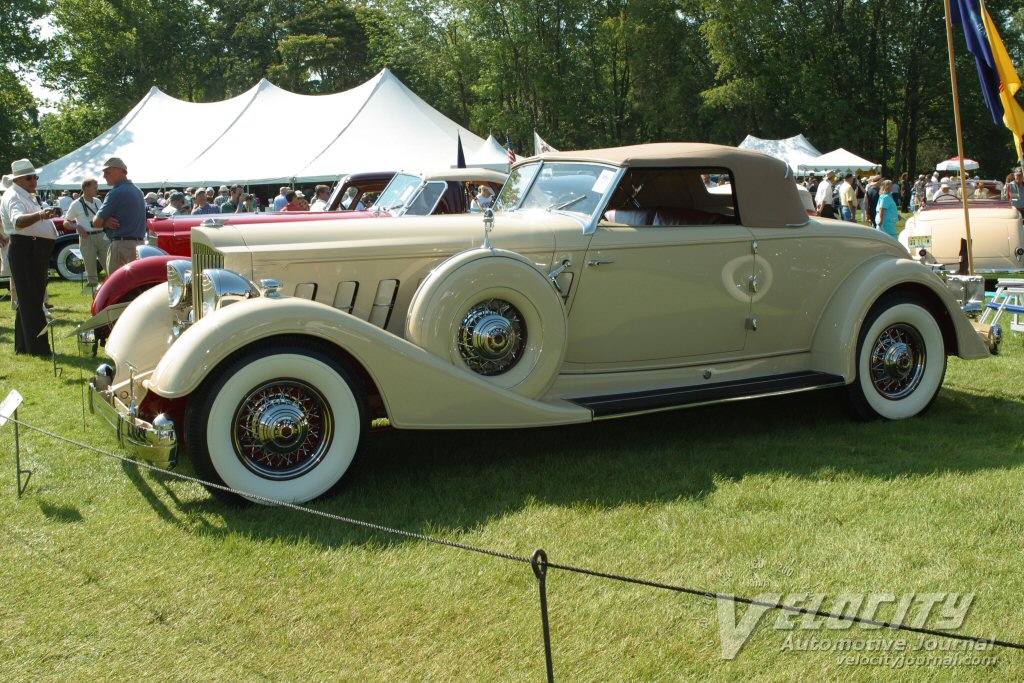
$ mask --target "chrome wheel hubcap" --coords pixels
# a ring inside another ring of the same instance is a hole
[[[246,467],[261,477],[272,479],[290,479],[306,474],[320,463],[330,447],[334,428],[333,418],[326,400],[314,387],[297,380],[275,380],[255,388],[240,402],[233,421],[232,437],[236,454]]]
[[[459,327],[457,344],[460,355],[470,369],[479,374],[487,376],[502,374],[516,365],[522,356],[526,341],[526,327],[521,313],[507,301],[492,299],[475,305],[467,312]]]
[[[869,361],[869,371],[872,383],[877,392],[887,399],[896,400],[904,398],[913,392],[921,382],[926,365],[925,343],[917,330],[907,324],[897,324],[886,328],[879,336],[874,343]]]

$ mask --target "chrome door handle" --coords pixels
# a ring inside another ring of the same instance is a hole
[[[614,263],[614,260],[609,260],[591,259],[587,261],[587,266],[593,267],[608,264]]]

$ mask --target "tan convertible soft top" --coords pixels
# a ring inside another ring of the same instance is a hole
[[[720,167],[730,170],[734,177],[739,214],[743,225],[750,227],[781,227],[805,224],[809,218],[798,194],[793,177],[784,161],[754,151],[727,146],[699,143],[654,143],[614,148],[545,153],[540,158],[555,161],[594,161],[629,167]]]

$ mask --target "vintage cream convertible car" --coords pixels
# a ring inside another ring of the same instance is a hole
[[[1019,277],[1024,271],[1024,224],[1018,211],[1008,200],[1000,198],[1002,182],[971,179],[968,183],[968,208],[970,220],[974,271],[992,283],[1000,277]],[[914,257],[927,264],[941,264],[951,271],[961,262],[961,242],[966,239],[963,205],[960,200],[960,183],[952,182],[947,193],[943,193],[939,184],[929,184],[926,189],[928,198],[919,211],[907,221],[898,239]]]
[[[182,445],[202,478],[257,500],[310,501],[338,484],[360,449],[373,420],[385,417],[395,429],[480,429],[560,425],[746,398],[841,386],[859,417],[908,418],[928,408],[941,386],[949,353],[976,360],[989,353],[939,278],[885,234],[848,223],[808,217],[784,162],[751,151],[705,144],[655,144],[623,148],[546,154],[515,165],[493,214],[293,223],[286,232],[269,225],[202,226],[192,230],[192,260],[168,264],[168,283],[144,293],[125,310],[105,347],[113,365],[102,365],[91,380],[90,404],[142,458],[171,467]],[[729,175],[731,193],[708,193],[701,174]]]

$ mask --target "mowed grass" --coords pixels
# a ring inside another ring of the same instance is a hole
[[[944,388],[929,414],[904,422],[860,424],[848,420],[835,392],[758,400],[575,427],[512,431],[376,433],[342,494],[313,504],[319,510],[524,556],[543,546],[552,561],[751,598],[759,593],[824,593],[826,610],[843,593],[973,592],[975,599],[961,632],[1022,642],[1024,429],[1022,337],[1010,335],[1000,356],[977,362],[950,361]],[[231,507],[217,502],[196,484],[145,471],[22,429],[21,462],[35,473],[23,498],[16,497],[13,429],[0,430],[0,511],[5,529],[0,546],[0,681],[125,681],[544,680],[545,672],[537,583],[528,565],[373,532],[284,509]],[[716,603],[706,599],[552,570],[548,590],[556,680],[645,680],[1022,680],[1024,653],[996,648],[976,654],[994,657],[995,664],[962,663],[909,668],[843,664],[835,651],[791,651],[787,636],[891,642],[898,634],[855,626],[846,630],[779,631],[770,612],[734,661],[722,659]],[[55,378],[49,362],[12,356],[13,315],[5,302],[0,310],[0,395],[17,388],[26,398],[19,419],[108,450],[114,439],[89,417],[83,428],[78,360],[72,338],[58,337],[62,376]],[[75,284],[51,280],[51,298],[62,335],[87,316],[87,298]]]

